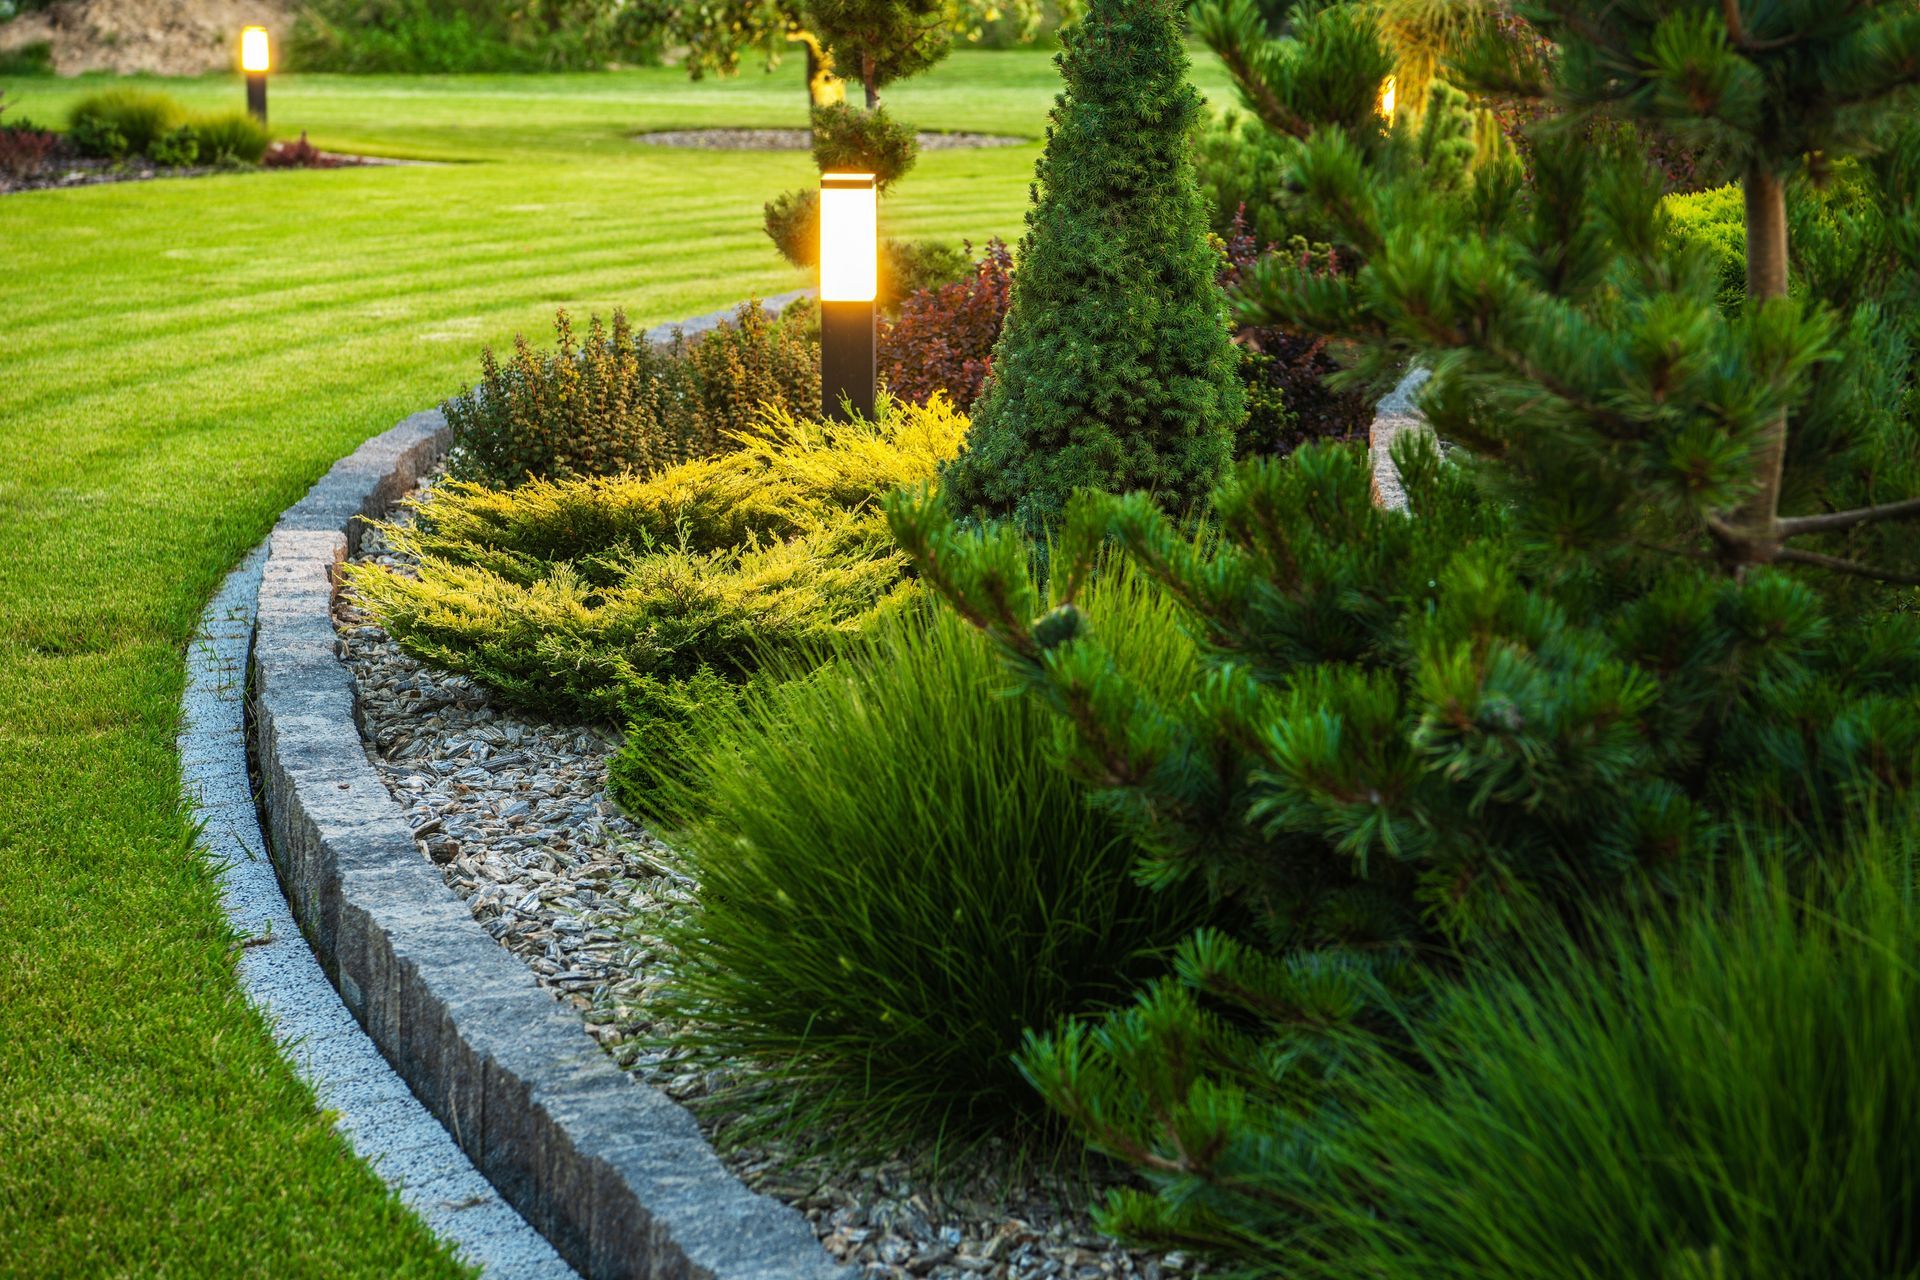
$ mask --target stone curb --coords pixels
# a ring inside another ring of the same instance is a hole
[[[1428,370],[1418,367],[1409,370],[1391,392],[1379,402],[1369,433],[1369,453],[1374,501],[1383,508],[1398,511],[1408,509],[1408,498],[1390,452],[1393,441],[1406,430],[1427,430],[1425,420],[1416,407],[1416,397],[1430,375]]]
[[[303,939],[269,862],[249,776],[245,714],[245,676],[266,549],[263,543],[227,579],[205,611],[188,655],[179,746],[183,791],[201,822],[201,842],[218,865],[223,910],[243,942],[236,964],[240,986],[268,1018],[277,1044],[354,1150],[394,1187],[403,1203],[491,1280],[570,1280],[576,1274],[492,1187],[410,1092],[343,1004]]]
[[[703,1280],[842,1280],[849,1274],[828,1257],[797,1210],[751,1192],[723,1167],[686,1109],[626,1076],[584,1032],[576,1016],[538,988],[530,972],[492,939],[416,848],[399,809],[364,752],[349,673],[338,659],[330,610],[339,562],[357,550],[363,519],[383,514],[445,450],[448,430],[438,410],[412,416],[339,462],[280,522],[268,540],[252,659],[255,748],[270,846],[297,919],[345,1002],[395,1069],[500,1193],[585,1276]]]
[[[643,336],[646,341],[658,345],[670,342],[677,331],[689,339],[706,333],[725,323],[731,323],[739,308],[733,307],[708,313],[682,321],[657,325],[646,331]],[[762,309],[775,318],[793,303],[817,295],[818,289],[810,287],[771,296],[761,300]]]

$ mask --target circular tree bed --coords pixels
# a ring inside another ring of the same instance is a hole
[[[693,149],[788,151],[805,151],[812,145],[812,133],[805,129],[768,129],[716,128],[648,132],[634,135],[634,140],[646,145]],[[934,150],[1018,146],[1032,141],[1024,137],[975,133],[922,132],[915,136],[920,150]]]

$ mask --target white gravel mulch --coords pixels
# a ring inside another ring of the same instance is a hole
[[[616,735],[594,727],[544,721],[495,706],[485,688],[412,659],[357,606],[350,590],[335,605],[340,654],[355,678],[369,756],[404,810],[422,854],[436,863],[488,932],[529,966],[542,987],[580,1012],[584,1029],[629,1072],[685,1102],[702,1097],[714,1082],[686,1062],[687,1051],[656,1048],[672,1031],[648,1017],[649,996],[659,985],[663,946],[644,924],[683,907],[697,887],[676,871],[673,852],[621,814],[605,792],[606,763],[620,744]],[[1074,1194],[1037,1175],[970,1181],[966,1186],[930,1185],[910,1158],[853,1168],[765,1145],[724,1150],[722,1158],[749,1186],[800,1208],[830,1254],[873,1277],[1012,1280],[1166,1280],[1196,1269],[1187,1257],[1132,1252],[1095,1233]],[[367,533],[359,559],[405,569],[376,531]]]

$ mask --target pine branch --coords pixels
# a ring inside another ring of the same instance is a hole
[[[1780,518],[1776,524],[1778,535],[1784,539],[1804,534],[1845,529],[1868,523],[1886,520],[1920,519],[1920,497],[1863,508],[1808,516]]]
[[[1776,557],[1779,561],[1804,564],[1854,576],[1863,577],[1890,584],[1920,586],[1920,574],[1903,573],[1795,548],[1782,548]]]
[[[1747,32],[1739,7],[1739,0],[1722,0],[1723,19],[1731,39],[1735,46],[1746,52],[1762,52],[1785,47],[1800,42],[1804,37],[1799,33],[1767,40],[1754,40]]]
[[[1245,40],[1256,17],[1251,7],[1236,7],[1229,1],[1228,5],[1197,5],[1191,17],[1192,28],[1221,60],[1230,76],[1258,117],[1273,130],[1304,140],[1311,132],[1311,124],[1283,103],[1248,55]]]

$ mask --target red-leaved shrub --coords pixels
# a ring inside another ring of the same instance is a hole
[[[882,378],[892,396],[924,405],[935,392],[944,390],[958,410],[966,412],[980,393],[991,366],[991,356],[1009,305],[1013,263],[1009,248],[997,238],[987,243],[969,278],[913,293],[902,302],[897,319],[882,326],[878,338],[878,359]]]
[[[0,124],[0,173],[17,180],[24,180],[37,175],[61,143],[58,133],[40,130],[25,121],[11,126]],[[4,114],[8,105],[0,99],[0,114]]]
[[[1374,416],[1370,399],[1357,391],[1336,392],[1326,385],[1326,379],[1340,369],[1322,336],[1292,334],[1275,326],[1240,326],[1234,336],[1242,354],[1241,373],[1249,413],[1237,436],[1236,456],[1283,455],[1312,440],[1358,438],[1366,433]],[[1312,246],[1297,238],[1285,248],[1261,245],[1249,229],[1244,204],[1237,211],[1221,248],[1220,285],[1230,291],[1260,259],[1282,251],[1294,259],[1299,270],[1314,275],[1336,275],[1353,269],[1332,245]]]
[[[297,142],[281,142],[273,144],[262,157],[262,166],[270,168],[319,168],[328,169],[348,164],[359,164],[361,161],[327,153],[315,147],[309,142],[306,132],[302,131]]]

